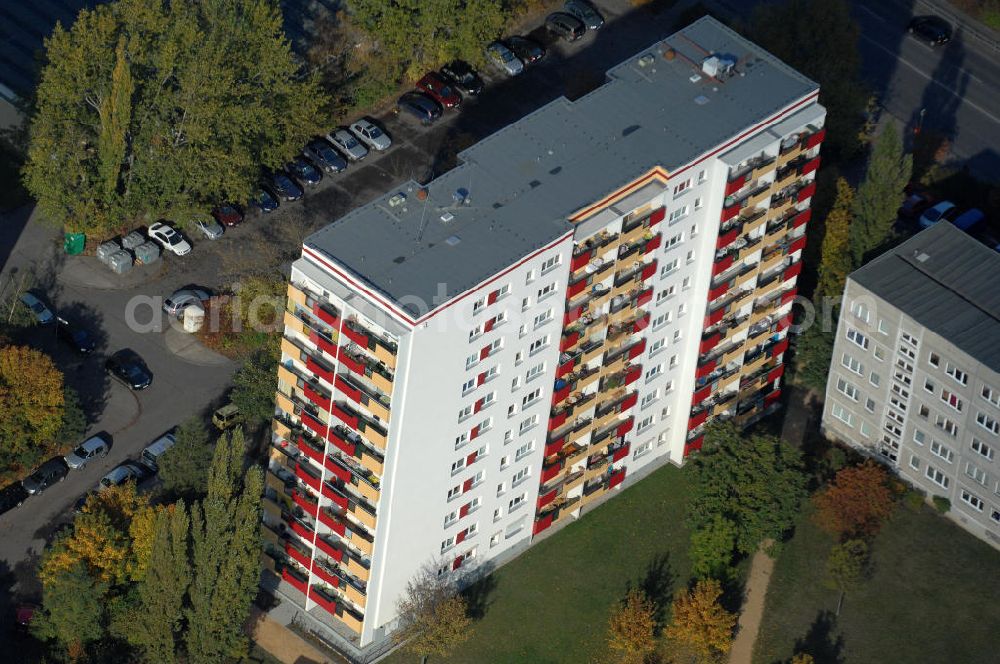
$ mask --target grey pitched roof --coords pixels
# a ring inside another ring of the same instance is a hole
[[[935,224],[850,274],[849,278],[897,308],[920,324],[952,343],[958,348],[995,371],[1000,371],[1000,255],[949,223],[944,222]]]
[[[561,97],[460,153],[461,165],[430,182],[426,201],[417,201],[418,183],[410,182],[349,213],[306,239],[306,245],[331,257],[357,277],[398,303],[415,297],[434,308],[572,230],[568,215],[639,177],[658,165],[670,170],[682,166],[817,89],[816,84],[708,16],[609,70],[605,84],[573,102]],[[721,82],[703,75],[692,81],[706,53],[729,55],[736,60],[740,74]],[[677,55],[672,61],[662,56],[668,45]],[[467,191],[467,202],[457,203],[454,194]],[[405,203],[390,204],[399,192],[406,196]],[[446,295],[432,303],[438,291]]]

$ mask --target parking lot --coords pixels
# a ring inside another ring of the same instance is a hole
[[[458,151],[561,95],[576,99],[601,83],[605,70],[671,31],[673,14],[633,9],[627,0],[597,2],[608,23],[574,43],[557,42],[538,29],[528,35],[544,44],[548,55],[514,79],[491,69],[481,72],[488,86],[482,93],[429,127],[390,112],[373,118],[390,134],[394,145],[384,153],[375,153],[338,174],[329,174],[299,201],[283,203],[273,214],[249,213],[245,222],[214,241],[186,232],[195,248],[187,257],[165,256],[161,261],[118,278],[92,257],[64,255],[59,233],[32,217],[20,233],[18,219],[0,225],[0,261],[5,257],[2,280],[33,274],[32,282],[60,313],[68,312],[96,332],[100,342],[96,354],[81,360],[56,344],[54,332],[40,328],[27,342],[52,354],[85,401],[91,423],[88,434],[105,430],[115,438],[110,454],[0,517],[0,573],[6,563],[8,574],[0,574],[0,598],[36,596],[38,589],[33,578],[38,556],[55,529],[70,518],[73,503],[113,467],[127,458],[136,458],[141,449],[160,434],[194,414],[206,414],[222,401],[236,364],[203,348],[172,327],[138,334],[125,323],[129,302],[140,296],[165,297],[182,285],[195,284],[220,292],[232,289],[232,282],[249,269],[287,272],[287,264],[298,255],[303,237],[409,178],[423,182],[455,166]],[[132,348],[143,357],[155,376],[151,387],[137,394],[104,376],[103,358],[121,348]]]

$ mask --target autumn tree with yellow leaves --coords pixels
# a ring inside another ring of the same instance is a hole
[[[607,639],[608,656],[606,661],[618,664],[643,664],[657,647],[656,636],[657,623],[656,618],[656,605],[641,590],[632,589],[627,594],[623,601],[613,606],[609,619]]]
[[[699,580],[690,590],[682,590],[677,593],[672,605],[672,620],[665,632],[671,657],[676,664],[706,664],[720,661],[730,651],[737,615],[728,611],[718,602],[722,592],[720,582],[714,579]]]
[[[0,473],[30,469],[42,456],[55,452],[58,445],[57,436],[63,423],[64,399],[63,375],[48,355],[24,346],[0,346]]]

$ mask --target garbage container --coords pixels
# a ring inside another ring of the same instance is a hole
[[[152,242],[147,241],[135,247],[133,251],[136,258],[136,264],[149,264],[155,262],[160,256],[159,246]]]
[[[130,251],[143,244],[146,242],[146,238],[140,233],[136,231],[132,231],[123,237],[121,243],[123,249]]]
[[[183,318],[183,327],[185,332],[194,333],[200,330],[204,323],[205,310],[198,304],[192,304],[184,309]]]
[[[120,251],[121,251],[121,247],[116,240],[110,240],[100,245],[97,250],[96,253],[97,258],[103,263],[108,264],[110,257]]]
[[[133,266],[133,260],[131,254],[123,249],[109,256],[107,262],[112,271],[119,275],[124,274],[132,270]]]
[[[64,250],[67,255],[76,255],[81,254],[84,250],[86,241],[86,237],[84,233],[65,233],[64,240]]]

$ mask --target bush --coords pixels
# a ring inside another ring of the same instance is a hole
[[[939,513],[943,514],[947,513],[950,509],[951,504],[949,499],[943,496],[936,495],[932,497],[933,506],[937,509]]]
[[[926,496],[918,490],[914,489],[910,489],[903,497],[903,502],[907,508],[915,512],[919,511],[925,503]]]

